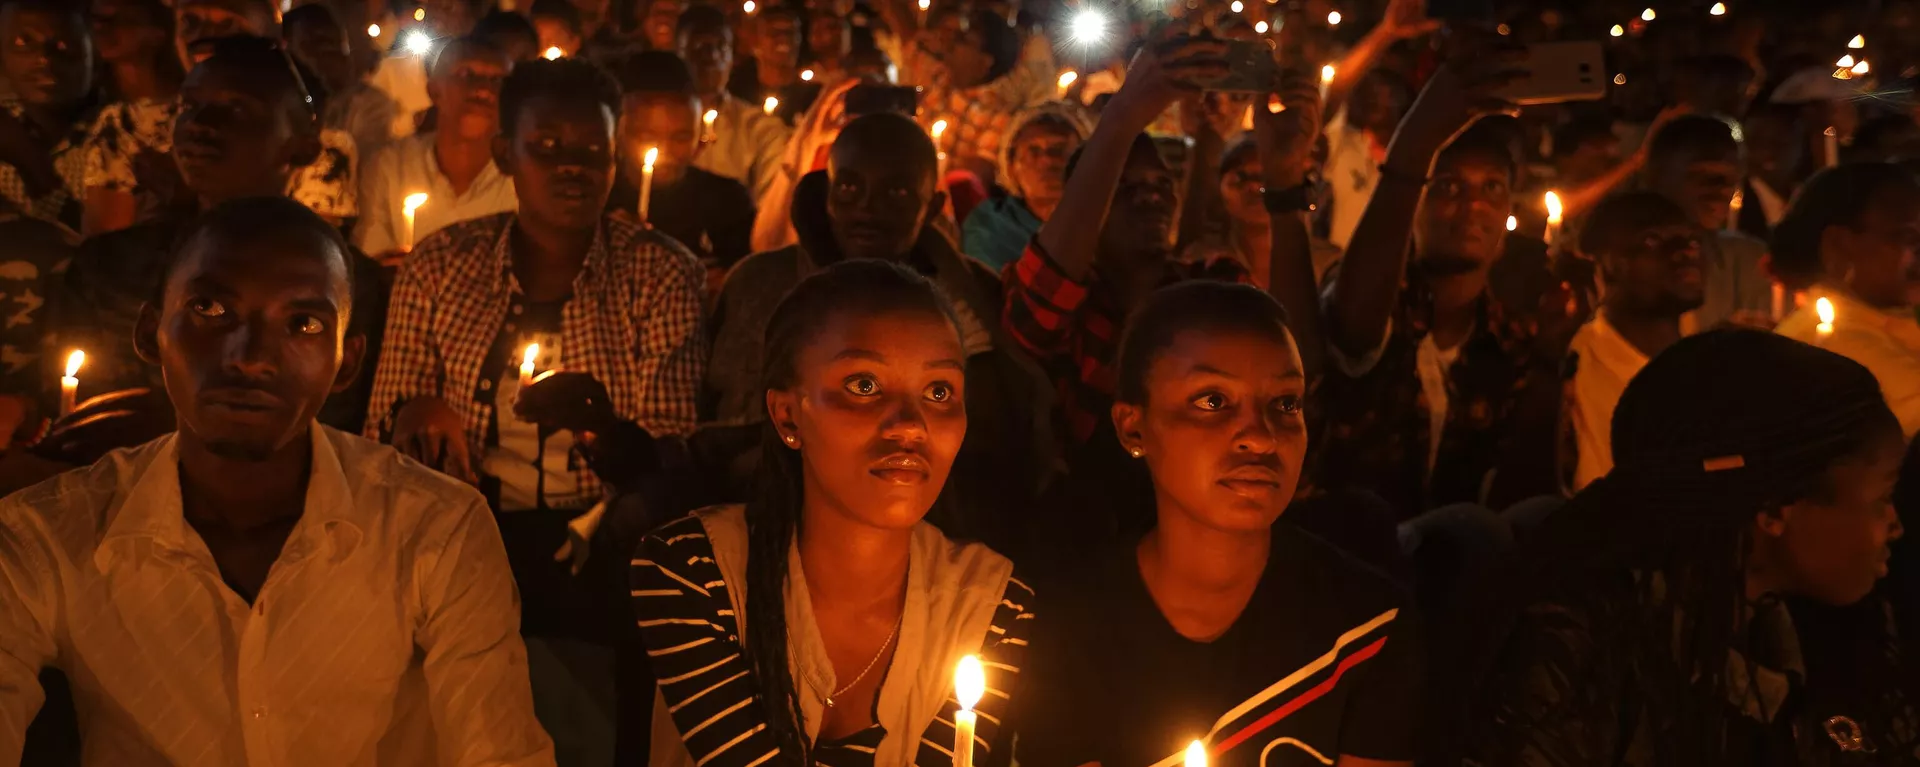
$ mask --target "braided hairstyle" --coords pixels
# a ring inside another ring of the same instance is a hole
[[[762,429],[760,463],[753,497],[744,508],[749,540],[748,552],[745,644],[756,679],[758,703],[781,754],[800,756],[795,764],[807,764],[810,747],[790,663],[785,595],[789,572],[789,551],[800,530],[804,493],[802,454],[786,445],[770,420]],[[928,313],[945,319],[958,332],[958,322],[950,303],[930,280],[904,266],[881,260],[860,259],[838,262],[802,280],[778,305],[768,323],[763,342],[762,391],[782,390],[798,384],[797,360],[802,350],[835,318],[852,315],[865,317],[901,313]]]
[[[1747,557],[1755,514],[1831,493],[1827,471],[1900,430],[1871,372],[1851,359],[1760,330],[1723,330],[1683,339],[1640,370],[1619,401],[1611,428],[1615,468],[1550,517],[1475,617],[1481,640],[1468,644],[1471,662],[1458,669],[1483,678],[1497,663],[1504,633],[1527,605],[1614,591],[1630,580],[1628,604],[1589,621],[1593,670],[1620,672],[1638,711],[1621,725],[1642,728],[1655,750],[1655,764],[1670,767],[1726,764],[1727,664],[1744,612]],[[1598,679],[1569,679],[1563,704],[1587,711],[1618,711],[1623,702],[1599,697],[1610,686]],[[1482,688],[1470,729],[1492,725],[1499,701]],[[1537,723],[1507,721],[1499,726],[1521,733]]]

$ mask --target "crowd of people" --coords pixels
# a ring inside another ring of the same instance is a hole
[[[0,510],[0,765],[101,765],[887,765],[1781,766],[1920,764],[1920,562],[1902,523],[1920,507],[1920,34],[1920,0],[1808,3],[1791,0],[1195,0],[1159,5],[917,0],[0,0]],[[1553,69],[1581,50],[1580,88],[1543,95]]]

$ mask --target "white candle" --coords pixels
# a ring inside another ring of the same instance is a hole
[[[657,147],[649,147],[644,155],[638,210],[640,221],[645,222],[649,220],[650,198],[658,152]]]
[[[522,359],[519,371],[519,386],[523,389],[529,386],[533,382],[535,370],[535,362],[539,354],[540,348],[538,343],[527,345],[523,352]]]
[[[973,767],[974,736],[977,724],[977,714],[972,710],[984,693],[985,687],[984,670],[978,658],[970,654],[961,659],[955,673],[955,696],[961,707],[955,714],[954,767]]]
[[[1820,321],[1816,328],[1818,340],[1823,343],[1831,336],[1834,330],[1833,324],[1836,316],[1834,307],[1831,301],[1825,297],[1819,297],[1816,302],[1816,312]]]
[[[1199,740],[1195,740],[1190,743],[1185,752],[1184,761],[1184,767],[1208,767],[1208,756],[1206,748],[1203,742]]]
[[[920,26],[924,28],[926,26],[930,8],[930,0],[918,0],[917,6],[918,10],[918,17]]]
[[[940,185],[944,179],[946,172],[948,156],[944,148],[943,137],[949,124],[946,119],[939,119],[933,123],[930,130],[931,136],[936,147],[937,161],[936,186]]]
[[[80,350],[74,350],[68,357],[63,377],[59,380],[61,384],[60,407],[59,412],[61,416],[69,415],[76,409],[78,381],[77,374],[85,360],[85,353]]]
[[[1544,206],[1547,213],[1547,221],[1545,233],[1545,239],[1550,247],[1555,245],[1559,238],[1563,220],[1563,211],[1562,202],[1555,191],[1547,191],[1544,196]]]
[[[1839,154],[1837,130],[1831,126],[1825,129],[1823,139],[1824,155],[1822,159],[1825,167],[1833,167],[1839,165]]]
[[[1771,286],[1771,318],[1776,323],[1784,319],[1786,311],[1786,289],[1782,283],[1774,282]]]
[[[746,0],[742,6],[744,14],[750,16],[754,14],[757,8],[756,3],[752,0]]]
[[[715,125],[718,115],[718,110],[710,109],[703,114],[703,142],[711,142],[716,140]]]
[[[415,223],[417,210],[427,202],[429,196],[425,193],[414,193],[406,196],[403,201],[403,212],[402,235],[400,243],[402,252],[410,252],[415,242]]]
[[[1326,64],[1321,68],[1320,77],[1320,84],[1321,94],[1324,98],[1337,73],[1336,68],[1333,64]]]

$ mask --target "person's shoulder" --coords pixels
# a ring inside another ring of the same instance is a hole
[[[334,451],[341,468],[358,502],[378,503],[380,512],[391,515],[397,512],[418,512],[417,517],[422,521],[445,515],[457,515],[486,509],[486,500],[475,488],[404,455],[388,445],[322,425],[316,425]]]
[[[1292,588],[1301,588],[1312,597],[1338,605],[1344,610],[1371,615],[1382,615],[1409,607],[1412,598],[1402,586],[1385,573],[1335,545],[1297,526],[1281,522],[1274,525],[1274,553],[1269,562],[1283,563],[1283,576],[1278,580]]]
[[[747,293],[777,292],[781,296],[799,280],[800,264],[803,255],[798,246],[794,245],[776,250],[753,253],[740,260],[728,271],[721,288],[722,298],[737,297]]]
[[[71,561],[83,560],[98,545],[127,499],[126,493],[161,455],[172,438],[172,434],[141,445],[113,450],[92,464],[65,471],[0,499],[0,530],[10,537],[41,541],[47,547],[63,553]]]
[[[402,271],[436,273],[473,259],[476,253],[489,253],[496,246],[515,215],[511,210],[451,224],[418,241],[404,262]]]
[[[660,270],[675,272],[697,272],[701,270],[699,259],[681,243],[666,235],[624,217],[610,215],[603,218],[608,244],[616,255],[628,258],[644,273],[650,274]]]
[[[366,168],[365,175],[371,179],[378,179],[382,173],[398,173],[406,162],[419,158],[424,158],[432,149],[432,133],[417,133],[390,141],[367,152],[363,162]]]

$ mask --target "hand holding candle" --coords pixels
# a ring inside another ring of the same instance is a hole
[[[59,408],[59,414],[63,417],[70,414],[76,409],[78,380],[77,375],[85,360],[85,353],[80,350],[74,350],[68,357],[63,377],[60,379],[61,389]]]
[[[415,242],[415,228],[416,212],[428,201],[428,194],[421,192],[408,194],[403,201],[403,214],[402,235],[400,243],[401,252],[410,252]]]
[[[974,739],[978,715],[972,710],[984,693],[985,687],[984,670],[978,658],[973,655],[967,655],[959,662],[955,674],[955,696],[961,707],[955,714],[954,767],[972,767]]]
[[[647,222],[649,217],[651,190],[659,151],[657,147],[650,147],[646,150],[643,160],[642,176],[638,208],[638,214],[641,222]]]

